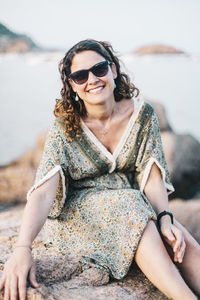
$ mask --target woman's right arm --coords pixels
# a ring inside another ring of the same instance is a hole
[[[35,287],[39,286],[38,285],[35,278],[35,266],[32,258],[31,251],[31,246],[33,241],[43,226],[48,215],[53,201],[56,195],[56,192],[59,181],[59,172],[52,177],[35,190],[32,193],[25,207],[19,234],[18,241],[15,249],[9,260],[6,262],[1,280],[0,281],[0,290],[4,289],[4,300],[16,300],[19,292],[19,300],[25,300],[26,296],[26,282],[28,278],[31,284]]]

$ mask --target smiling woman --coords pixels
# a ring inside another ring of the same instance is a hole
[[[61,92],[62,99],[57,101],[54,112],[56,117],[62,116],[66,127],[66,133],[69,137],[69,133],[78,134],[80,127],[80,117],[86,117],[87,113],[88,113],[86,108],[87,102],[83,102],[86,98],[92,104],[90,100],[91,96],[90,94],[96,94],[94,87],[99,89],[101,87],[108,93],[107,97],[109,97],[109,86],[111,89],[112,97],[114,97],[116,102],[122,100],[123,98],[130,99],[134,96],[139,96],[139,91],[125,73],[121,72],[119,59],[115,56],[111,45],[106,42],[99,42],[91,39],[82,41],[75,45],[68,51],[63,59],[60,63],[59,68],[63,85]],[[109,79],[106,86],[104,80]],[[95,83],[95,77],[99,79]],[[95,101],[93,96],[91,101]],[[88,71],[91,67],[93,70]],[[102,98],[102,95],[97,97]],[[97,67],[93,65],[98,64]],[[113,75],[114,77],[110,80]]]
[[[107,278],[123,279],[127,274],[134,260],[152,283],[171,299],[197,299],[192,289],[200,295],[199,271],[200,267],[200,247],[182,225],[178,223],[168,209],[168,195],[174,191],[163,152],[159,126],[156,114],[151,106],[138,97],[139,91],[130,81],[128,76],[121,72],[119,61],[109,43],[90,40],[83,40],[70,49],[60,63],[60,70],[62,82],[61,99],[57,101],[55,109],[55,119],[47,137],[42,158],[38,168],[34,184],[27,194],[27,202],[17,244],[12,256],[6,264],[0,284],[0,289],[5,288],[5,299],[15,299],[18,289],[21,300],[25,298],[25,291],[27,276],[32,284],[36,288],[34,263],[31,254],[31,244],[46,220],[46,239],[45,246],[49,248],[53,247],[55,252],[71,258],[78,258],[82,270],[93,267],[107,273]]]

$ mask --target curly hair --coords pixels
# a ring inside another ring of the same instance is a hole
[[[80,117],[86,115],[86,111],[84,103],[82,99],[75,101],[75,97],[76,95],[71,86],[69,82],[69,77],[71,70],[72,61],[75,55],[80,52],[90,50],[94,51],[98,53],[103,57],[110,62],[116,64],[117,76],[115,80],[116,87],[114,90],[114,96],[116,103],[124,98],[130,99],[135,96],[139,96],[139,91],[134,84],[130,82],[129,76],[120,70],[120,62],[118,57],[114,54],[115,52],[109,42],[98,41],[91,39],[87,39],[81,41],[76,44],[70,49],[68,51],[60,62],[59,65],[59,71],[61,75],[62,84],[63,84],[61,91],[61,99],[56,99],[56,102],[54,110],[54,115],[62,119],[65,125],[66,134],[69,138],[73,136],[79,136],[80,130]]]

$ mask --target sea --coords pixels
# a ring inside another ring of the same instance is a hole
[[[54,118],[53,111],[56,99],[60,98],[61,83],[58,65],[64,54],[63,52],[53,52],[31,53],[23,54],[0,54],[0,135],[1,139],[0,156],[0,166],[6,165],[21,157],[25,151],[36,146],[36,140],[39,133],[48,129]],[[122,69],[129,74],[133,82],[139,89],[142,96],[146,99],[162,103],[165,107],[168,119],[174,131],[178,134],[191,134],[200,142],[200,53],[194,54],[180,55],[151,55],[139,56],[132,54],[128,54],[120,56]]]

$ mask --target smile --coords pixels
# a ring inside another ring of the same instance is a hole
[[[95,94],[101,91],[102,89],[103,91],[104,86],[100,86],[100,87],[95,88],[88,91],[90,93]]]

